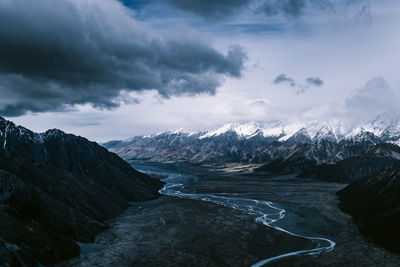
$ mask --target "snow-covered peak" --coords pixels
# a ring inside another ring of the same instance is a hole
[[[152,138],[163,135],[183,135],[190,136],[197,133],[193,132],[191,132],[186,130],[182,128],[179,129],[166,131],[165,132],[161,132],[149,135],[146,135],[142,137],[145,138]],[[131,138],[125,141],[129,141],[134,138]]]
[[[325,123],[318,122],[300,123],[287,123],[280,121],[273,121],[269,122],[259,122],[237,123],[224,124],[222,127],[215,130],[207,131],[199,137],[201,139],[218,136],[228,132],[233,132],[242,138],[249,138],[260,133],[266,138],[273,137],[279,138],[279,141],[285,141],[297,134],[300,134],[305,136],[311,140],[317,140],[323,138],[335,139],[337,141],[343,138],[346,134],[348,130],[340,121],[333,121]]]
[[[303,136],[311,141],[326,140],[337,142],[344,139],[353,138],[368,133],[383,138],[387,138],[400,137],[400,117],[392,116],[388,118],[380,116],[366,123],[352,124],[338,120],[332,120],[324,122],[316,121],[301,123],[286,123],[281,121],[259,122],[235,123],[226,124],[215,130],[210,130],[198,136],[201,139],[218,136],[228,132],[234,132],[241,138],[250,138],[257,134],[261,133],[266,138],[271,137],[275,137],[282,142],[286,141],[295,136]]]
[[[182,128],[178,129],[175,130],[169,132],[172,134],[186,134],[188,135],[193,134],[193,133]]]
[[[245,123],[232,123],[226,124],[216,130],[212,130],[205,133],[199,137],[201,139],[218,136],[228,132],[232,132],[236,133],[239,137],[246,138],[251,137],[259,133],[262,133],[264,137],[279,136],[283,133],[282,124],[275,121],[269,122],[256,122],[253,121]]]
[[[306,125],[306,129],[311,139],[315,141],[316,140],[327,139],[332,140],[339,141],[344,138],[350,127],[346,127],[341,121],[337,121],[333,120],[335,121],[323,122],[324,123],[318,122],[312,122]]]
[[[374,134],[378,136],[386,134],[393,135],[399,135],[400,133],[400,114],[398,113],[393,113],[389,114],[385,114],[388,116],[379,115],[366,126],[366,130],[367,130],[374,133]]]
[[[363,135],[368,133],[380,138],[385,138],[400,137],[400,113],[385,113],[375,117],[374,119],[365,123],[358,124],[351,128],[346,134],[345,138],[352,138]]]

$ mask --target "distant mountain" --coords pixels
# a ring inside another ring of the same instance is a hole
[[[392,251],[400,254],[400,244],[399,246],[400,235],[400,161],[392,167],[354,182],[338,193],[341,201],[340,207],[345,211],[352,215],[359,227],[361,232],[367,236],[376,243]]]
[[[50,130],[44,133],[38,134],[4,119],[0,117],[0,266],[22,266],[49,265],[79,255],[79,248],[74,241],[87,242],[93,241],[94,236],[108,227],[105,220],[115,217],[127,207],[129,201],[142,201],[156,198],[161,187],[161,182],[135,170],[123,160],[99,145],[84,138],[65,133],[59,130]]]
[[[400,124],[394,115],[390,121],[383,116],[364,124],[356,126],[346,125],[340,121],[325,123],[315,122],[303,124],[286,124],[280,121],[266,122],[233,123],[225,125],[217,130],[193,132],[182,130],[164,132],[147,136],[139,136],[123,141],[115,141],[107,142],[104,146],[126,159],[145,159],[158,162],[188,162],[194,164],[213,164],[242,163],[261,164],[260,170],[274,175],[295,172],[302,176],[315,177],[335,181],[347,181],[355,179],[392,164],[400,158]]]

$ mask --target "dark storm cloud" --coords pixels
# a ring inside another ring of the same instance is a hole
[[[213,0],[164,0],[173,6],[177,7],[184,10],[189,11],[208,18],[215,18],[213,19],[221,18],[229,16],[238,11],[242,8],[246,8],[252,0],[221,0],[217,1]]]
[[[78,1],[66,0],[2,0],[0,4],[0,93],[0,115],[16,116],[31,111],[35,112],[61,110],[66,110],[70,105],[87,103],[99,108],[113,108],[124,102],[136,103],[137,99],[130,99],[129,92],[155,89],[164,97],[184,95],[197,95],[203,93],[213,94],[225,76],[240,77],[246,55],[240,47],[234,46],[225,54],[220,53],[202,40],[188,37],[172,38],[152,37],[147,28],[131,16],[130,11],[117,1],[109,0],[82,0]]]
[[[306,6],[306,0],[267,0],[262,3],[261,10],[268,16],[272,16],[280,14],[291,17],[295,18],[300,17],[301,13],[302,15],[303,10]]]
[[[323,79],[322,81],[319,77],[310,77],[306,79],[306,83],[309,85],[316,86],[320,87],[324,85]]]
[[[244,11],[249,9],[252,13],[263,14],[268,17],[281,15],[288,18],[299,18],[304,14],[306,9],[315,10],[326,12],[335,13],[336,11],[336,7],[342,5],[351,5],[360,4],[357,2],[367,2],[367,0],[352,1],[346,0],[222,0],[218,1],[212,0],[164,0],[172,6],[209,18],[216,19],[227,17]]]
[[[277,76],[273,81],[273,83],[277,85],[277,84],[286,83],[290,84],[291,87],[292,85],[292,87],[296,85],[296,83],[294,79],[290,77],[285,74],[281,74]]]

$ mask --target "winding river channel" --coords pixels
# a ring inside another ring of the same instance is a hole
[[[141,171],[153,176],[158,177],[166,183],[164,187],[159,192],[164,195],[187,199],[210,202],[240,211],[255,217],[256,222],[261,223],[266,226],[293,236],[304,238],[310,240],[315,246],[302,250],[293,251],[265,259],[251,265],[255,267],[261,266],[280,259],[293,256],[319,254],[333,250],[336,244],[334,241],[323,237],[302,235],[291,230],[286,229],[282,224],[290,211],[283,208],[279,203],[275,203],[270,201],[250,198],[248,197],[253,195],[246,192],[240,192],[230,193],[226,192],[210,193],[197,193],[191,192],[188,188],[190,184],[199,179],[196,176],[180,173],[176,171],[157,168],[148,165],[146,166],[135,166]]]

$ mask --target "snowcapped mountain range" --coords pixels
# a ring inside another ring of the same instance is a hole
[[[184,129],[180,129],[158,133],[141,137],[144,139],[156,139],[163,136],[179,136],[194,137],[200,139],[216,138],[216,137],[227,134],[236,134],[239,139],[250,139],[256,136],[261,136],[267,139],[273,139],[280,142],[284,142],[301,135],[310,141],[327,140],[339,142],[346,139],[350,140],[359,138],[364,135],[368,134],[392,143],[399,144],[400,130],[400,120],[385,120],[379,116],[373,120],[361,125],[345,123],[337,120],[326,122],[290,123],[285,123],[281,121],[257,122],[253,121],[244,123],[232,123],[226,124],[219,128],[214,130],[191,132]],[[139,137],[134,137],[121,142],[128,143]]]
[[[154,134],[149,136],[139,136],[123,141],[112,141],[104,144],[105,147],[126,159],[144,159],[159,162],[187,162],[195,164],[206,164],[247,163],[264,165],[260,168],[272,172],[298,172],[307,175],[315,176],[313,172],[322,166],[328,166],[344,164],[350,168],[362,168],[373,171],[392,163],[400,158],[400,123],[396,116],[379,116],[365,124],[351,124],[340,121],[300,123],[284,123],[280,121],[264,122],[230,123],[215,130],[191,132],[182,129]],[[351,175],[352,179],[364,172],[355,170]]]

